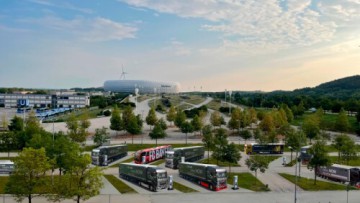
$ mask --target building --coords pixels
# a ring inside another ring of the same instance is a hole
[[[176,82],[159,82],[155,81],[137,80],[108,80],[110,81],[105,81],[104,86],[104,90],[107,91],[115,92],[130,93],[135,93],[135,89],[137,89],[138,93],[141,94],[149,94],[170,93],[179,93],[180,89],[180,84]]]
[[[82,108],[90,105],[90,101],[89,96],[85,95],[67,94],[58,93],[54,94],[48,94],[44,95],[36,94],[0,94],[0,107],[13,108],[24,107],[24,106],[28,107],[37,108],[60,108],[64,107],[73,108]]]

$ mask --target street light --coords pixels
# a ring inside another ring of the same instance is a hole
[[[231,113],[231,98],[232,92],[233,91],[229,90],[229,116]]]

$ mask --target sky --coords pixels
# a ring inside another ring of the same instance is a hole
[[[360,0],[90,0],[0,0],[0,87],[14,87],[58,89],[77,87],[101,87],[106,80],[119,80],[124,70],[126,79],[141,79],[157,81],[172,81],[181,83],[181,91],[210,91],[239,90],[254,91],[291,90],[306,87],[311,87],[340,78],[360,74]]]

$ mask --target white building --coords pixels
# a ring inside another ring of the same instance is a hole
[[[107,91],[115,92],[134,93],[136,88],[140,94],[149,94],[170,93],[178,93],[180,90],[180,84],[176,82],[159,82],[155,81],[137,80],[108,80],[110,81],[105,81],[104,86],[104,90]]]
[[[39,107],[44,108],[44,107],[53,108],[69,107],[70,108],[82,108],[90,105],[90,101],[89,96],[85,95],[76,95],[68,94],[70,95],[58,94],[49,94],[45,95],[35,94],[0,94],[0,107],[10,107],[15,108],[25,104],[30,107],[39,108]]]

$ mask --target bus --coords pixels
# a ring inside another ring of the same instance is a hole
[[[161,146],[153,148],[148,148],[136,151],[134,154],[134,162],[137,164],[143,164],[150,163],[157,160],[162,159],[165,157],[165,152],[172,148],[171,145],[163,145],[165,146]],[[144,156],[144,161],[143,159]]]
[[[244,147],[244,152],[247,154],[283,154],[284,148],[284,143],[271,143],[263,144],[252,143],[248,144],[245,144]]]
[[[0,174],[4,174],[3,173],[7,174],[11,174],[14,170],[14,162],[13,162],[9,160],[0,160]]]
[[[301,147],[300,154],[300,158],[303,165],[307,165],[312,157],[312,156],[313,155],[309,154],[309,150],[311,147],[311,145],[307,145],[309,146],[305,146]]]

